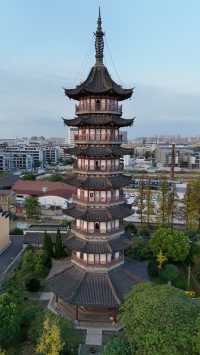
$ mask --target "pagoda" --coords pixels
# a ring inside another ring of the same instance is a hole
[[[71,231],[64,241],[67,248],[71,250],[71,257],[61,272],[50,275],[47,283],[56,296],[57,305],[61,307],[75,319],[80,320],[84,318],[89,319],[89,314],[96,321],[102,314],[108,320],[115,320],[118,309],[125,295],[136,283],[148,280],[146,265],[137,261],[131,262],[125,261],[124,252],[130,245],[130,238],[124,231],[124,218],[132,214],[131,209],[126,205],[123,193],[123,187],[129,184],[129,177],[123,174],[123,155],[127,154],[127,150],[121,146],[123,141],[120,128],[132,125],[134,119],[122,119],[122,108],[120,102],[131,97],[134,89],[124,89],[113,80],[103,62],[104,52],[104,35],[100,11],[99,12],[95,41],[96,62],[90,71],[86,80],[73,89],[65,89],[65,95],[69,98],[77,101],[76,110],[76,115],[74,119],[64,119],[64,123],[68,126],[78,128],[78,132],[75,136],[75,147],[67,150],[75,157],[73,169],[73,176],[66,181],[76,187],[76,192],[73,200],[73,204],[66,212],[73,219]]]

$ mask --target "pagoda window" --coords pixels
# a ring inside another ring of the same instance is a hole
[[[88,263],[87,262],[87,253],[83,253],[83,258],[84,262]]]
[[[119,190],[116,190],[115,193],[116,200],[120,199],[119,198]]]
[[[115,259],[118,260],[120,255],[119,252],[115,252]]]
[[[95,129],[90,129],[90,138],[91,140],[95,140]]]
[[[101,222],[100,225],[100,233],[106,233],[106,223],[105,222]]]
[[[88,263],[90,264],[94,264],[94,254],[89,254],[88,257]]]
[[[95,191],[95,201],[98,202],[99,202],[100,198],[100,191]]]
[[[111,227],[113,231],[115,228],[115,222],[113,221],[111,221]]]
[[[119,227],[119,220],[115,220],[115,229],[118,229]]]
[[[77,195],[78,199],[80,199],[81,193],[81,191],[78,187],[77,191]]]
[[[86,159],[85,162],[85,169],[88,170],[89,164],[88,159]]]
[[[95,264],[99,264],[100,262],[100,258],[99,254],[95,254]]]
[[[83,226],[83,230],[87,232],[87,223],[88,225],[87,221],[84,221]]]
[[[95,99],[91,99],[91,107],[93,111],[95,108]]]
[[[89,202],[94,202],[94,191],[90,191],[89,194]]]
[[[96,140],[99,141],[101,140],[101,130],[100,129],[96,129]]]
[[[79,230],[80,229],[81,223],[80,219],[77,219],[76,222],[76,226]]]
[[[111,263],[112,254],[108,253],[110,254],[107,254],[107,262],[110,263]]]
[[[111,168],[111,160],[107,160],[107,170],[110,170]]]
[[[110,232],[111,230],[111,222],[109,222],[111,221],[107,222],[107,231]]]
[[[111,191],[107,191],[107,201],[111,201]]]
[[[106,140],[106,131],[107,130],[103,129],[101,131],[101,138],[102,140]]]
[[[106,161],[105,160],[101,160],[101,170],[105,171],[106,169]]]
[[[99,231],[100,227],[99,222],[96,222],[95,225],[95,230],[98,231]]]
[[[87,129],[85,130],[86,140],[89,140],[89,129]]]
[[[100,254],[100,264],[106,264],[106,254]]]
[[[96,99],[95,104],[95,109],[98,111],[102,110],[101,109],[101,103],[100,99]]]
[[[93,233],[94,231],[94,222],[89,222],[88,225],[88,229],[89,233]]]
[[[90,170],[94,170],[94,160],[90,160],[89,163]]]
[[[76,253],[76,256],[79,260],[81,258],[81,254],[78,250]]]
[[[115,138],[118,138],[118,131],[119,130],[115,129]]]
[[[88,191],[86,190],[84,190],[84,200],[87,201],[88,199]]]
[[[105,203],[106,201],[106,192],[105,191],[101,191],[100,195],[101,193],[101,202]]]
[[[96,160],[95,163],[95,168],[98,170],[100,167],[100,161]]]
[[[78,159],[78,168],[81,168],[81,159]]]
[[[115,167],[118,168],[119,166],[119,159],[115,159]]]

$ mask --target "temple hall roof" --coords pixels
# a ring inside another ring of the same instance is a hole
[[[127,204],[121,204],[119,205],[110,207],[96,208],[82,208],[75,205],[65,210],[66,215],[73,217],[71,218],[81,219],[86,221],[103,222],[109,221],[114,219],[123,218],[130,216],[133,213]]]
[[[105,189],[105,190],[113,188],[113,189],[117,189],[128,185],[131,179],[131,176],[122,175],[122,174],[115,176],[96,177],[94,176],[81,176],[73,174],[73,175],[68,176],[66,179],[67,184],[71,184],[76,187],[86,189],[96,189],[98,190]]]
[[[108,272],[88,272],[69,261],[65,270],[48,278],[47,283],[47,288],[63,299],[64,302],[82,306],[109,307],[118,308],[124,297],[134,286],[136,284],[140,282],[144,282],[149,280],[147,272],[147,268],[145,263],[136,261],[128,262],[113,269]]]
[[[97,114],[94,114],[90,116],[85,116],[83,115],[76,117],[73,119],[63,119],[65,125],[73,127],[90,126],[97,126],[95,127],[102,126],[123,127],[124,127],[133,125],[134,119],[125,119],[118,116],[100,114],[102,115]]]
[[[112,145],[108,146],[85,146],[77,146],[73,148],[69,148],[65,151],[72,155],[78,156],[89,157],[118,157],[124,155],[129,154],[133,151],[131,149],[127,149],[120,146]]]

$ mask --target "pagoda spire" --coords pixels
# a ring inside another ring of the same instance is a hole
[[[103,64],[103,60],[104,42],[104,38],[103,40],[104,32],[102,30],[102,26],[101,13],[100,6],[99,8],[99,13],[97,23],[97,29],[95,35],[96,39],[95,40],[96,60],[96,65],[101,65]]]

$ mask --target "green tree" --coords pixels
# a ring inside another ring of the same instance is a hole
[[[38,219],[40,217],[41,211],[41,207],[39,202],[37,198],[35,197],[27,197],[25,201],[25,205],[26,213],[27,218],[34,218]]]
[[[161,252],[164,253],[162,254],[168,258],[166,259],[170,259],[174,261],[184,261],[187,257],[189,253],[190,249],[190,241],[188,237],[184,232],[176,230],[172,230],[168,228],[161,227],[154,232],[149,242],[149,246],[152,252],[155,257]]]
[[[138,192],[138,206],[139,210],[140,220],[141,225],[143,225],[144,221],[144,216],[145,200],[145,195],[144,182],[144,178],[141,178]]]
[[[60,231],[59,229],[57,232],[55,244],[55,246],[54,254],[55,258],[59,258],[58,259],[63,257],[66,256],[65,250],[63,245],[62,238]]]
[[[185,202],[185,215],[186,225],[188,229],[193,230],[200,230],[200,179],[197,179],[193,181],[188,183],[187,186],[184,202]]]
[[[148,181],[148,184],[146,192],[146,200],[147,216],[147,224],[148,226],[151,222],[151,218],[153,210],[152,195],[152,189],[150,183],[150,178]]]
[[[35,317],[31,324],[29,331],[29,337],[34,345],[37,346],[40,342],[41,338],[41,334],[42,334],[44,329],[43,325],[46,319],[49,319],[49,325],[53,324],[55,325],[59,328],[61,340],[64,345],[61,354],[76,355],[77,355],[78,350],[78,346],[80,342],[79,336],[77,334],[73,328],[73,327],[70,321],[59,316],[57,316],[49,312],[50,311],[42,310],[44,311],[37,312]]]
[[[159,198],[159,206],[158,221],[162,226],[166,226],[168,223],[168,211],[169,213],[168,206],[169,188],[167,180],[165,177],[162,177],[161,182]]]
[[[54,248],[52,240],[50,235],[45,231],[44,235],[43,246],[44,253],[45,251],[46,253],[49,258],[52,258],[54,253],[54,249],[53,251]]]
[[[24,180],[32,180],[32,181],[36,180],[36,175],[32,173],[25,173],[22,178]]]
[[[39,354],[46,355],[60,355],[64,347],[64,343],[62,339],[60,329],[57,323],[48,317],[44,320],[42,335],[36,348],[36,352]]]
[[[104,348],[103,355],[133,355],[134,353],[134,349],[133,351],[132,347],[125,338],[121,336],[116,336],[118,337],[113,337],[105,346]]]
[[[120,314],[120,319],[124,327],[124,333],[130,344],[136,347],[135,354],[138,355],[185,355],[192,354],[192,340],[197,318],[200,313],[200,306],[198,302],[195,302],[182,291],[168,285],[155,285],[147,283],[134,286],[134,290],[130,293],[121,307]]]
[[[194,354],[200,354],[200,317],[199,315],[196,321],[196,328],[195,333],[193,337],[193,350]]]
[[[17,303],[11,295],[7,293],[4,293],[0,295],[0,344],[4,347],[6,347],[11,344],[15,343],[20,340],[21,332],[21,312],[19,304]]]

